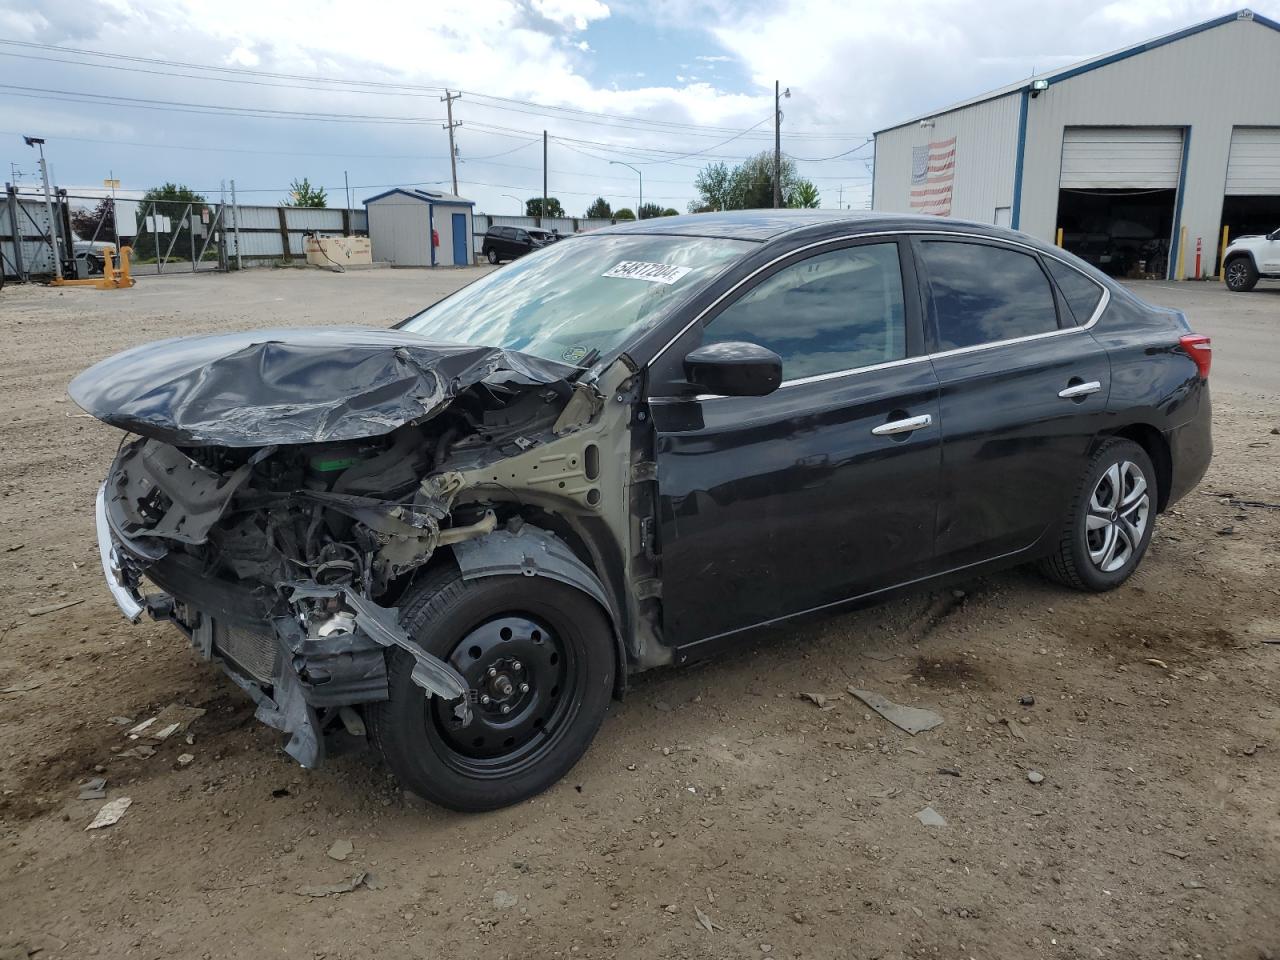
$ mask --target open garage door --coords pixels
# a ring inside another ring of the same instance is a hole
[[[1182,128],[1134,127],[1070,127],[1064,131],[1058,211],[1058,221],[1064,247],[1113,276],[1167,276],[1183,150]]]
[[[1228,230],[1231,238],[1254,234],[1266,234],[1280,227],[1280,127],[1236,127],[1232,134],[1221,225]]]

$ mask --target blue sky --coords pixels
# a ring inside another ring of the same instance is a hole
[[[824,206],[867,204],[870,180],[871,131],[1029,75],[1165,33],[1235,8],[1232,3],[1167,0],[1143,4],[1066,0],[1031,8],[1019,0],[964,3],[947,0],[787,0],[741,3],[716,0],[438,0],[429,5],[390,0],[358,12],[336,0],[165,0],[102,0],[88,16],[83,0],[0,0],[0,42],[0,68],[0,170],[8,181],[12,162],[30,184],[35,159],[18,134],[44,135],[57,181],[68,188],[96,186],[111,172],[134,190],[172,179],[214,196],[221,181],[235,179],[243,200],[279,202],[295,176],[329,188],[331,205],[340,205],[345,170],[357,202],[390,184],[449,185],[448,151],[439,86],[465,90],[457,104],[460,191],[485,211],[515,213],[521,198],[541,193],[541,130],[551,131],[549,190],[577,215],[599,194],[616,206],[635,206],[639,176],[610,159],[643,169],[645,199],[685,210],[698,168],[718,158],[731,163],[771,146],[772,81],[779,78],[794,94],[784,102],[784,149],[820,188]],[[222,68],[216,72],[118,58],[162,59]],[[290,77],[274,79],[227,70],[263,71]]]

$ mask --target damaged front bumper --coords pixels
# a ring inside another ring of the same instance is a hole
[[[347,586],[322,585],[308,579],[281,585],[275,597],[207,580],[196,566],[147,538],[128,538],[113,514],[109,480],[98,491],[95,510],[99,550],[106,584],[123,615],[135,624],[144,613],[175,624],[203,657],[219,665],[257,704],[256,718],[289,736],[284,749],[304,767],[317,767],[324,757],[323,731],[342,707],[387,699],[387,651],[401,649],[415,658],[413,679],[429,694],[457,704],[455,711],[465,724],[471,703],[466,681],[452,665],[426,652],[401,626],[397,609],[380,606]],[[142,593],[143,574],[161,588],[161,593]]]

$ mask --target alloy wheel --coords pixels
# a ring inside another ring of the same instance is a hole
[[[1226,281],[1228,286],[1234,289],[1246,285],[1248,281],[1248,270],[1243,260],[1236,260],[1228,265],[1226,275]]]
[[[1150,499],[1146,477],[1137,465],[1129,461],[1119,461],[1111,465],[1104,473],[1091,493],[1085,531],[1086,548],[1092,563],[1102,572],[1111,573],[1121,569],[1135,554],[1141,544],[1149,521]]]

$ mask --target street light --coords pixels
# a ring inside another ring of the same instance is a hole
[[[609,161],[610,165],[621,165],[630,169],[638,175],[639,179],[639,201],[636,213],[637,220],[641,218],[643,205],[643,178],[642,171],[630,164],[620,161]]]
[[[501,195],[505,198],[509,198],[515,200],[519,206],[521,211],[521,215],[523,214],[523,210],[526,209],[524,201],[514,195],[506,194]]]
[[[57,239],[57,226],[54,215],[47,167],[43,152],[44,138],[25,136],[23,138],[26,145],[36,147],[39,152],[39,161],[43,180],[46,208],[49,222],[51,255],[54,263],[56,277],[60,282],[63,278],[63,274]],[[16,239],[17,228],[15,224],[14,230]]]

